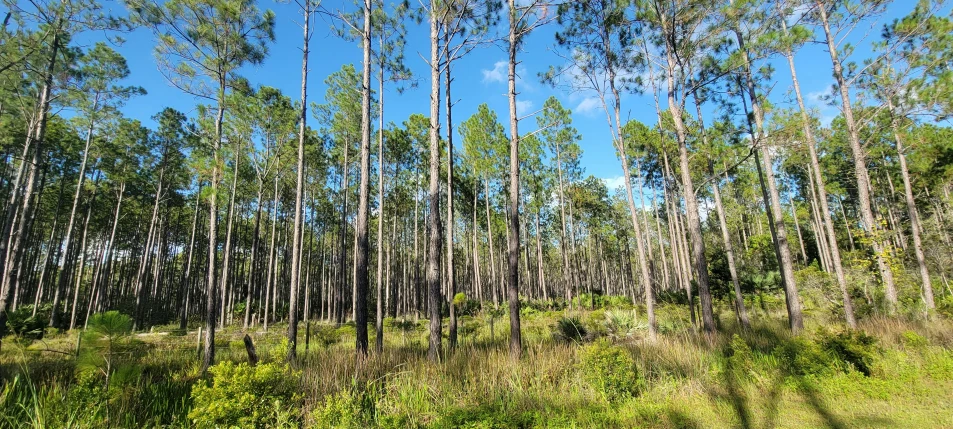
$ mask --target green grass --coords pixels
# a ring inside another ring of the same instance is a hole
[[[599,337],[606,332],[606,311],[527,311],[523,313],[524,357],[516,362],[507,354],[507,318],[497,319],[493,335],[484,316],[465,317],[459,347],[436,365],[426,361],[426,322],[390,323],[385,338],[385,353],[371,355],[358,370],[353,355],[354,327],[312,326],[315,337],[304,352],[304,326],[300,329],[298,370],[297,395],[290,399],[291,423],[304,427],[541,428],[642,427],[744,427],[953,427],[953,324],[946,320],[922,321],[867,319],[860,326],[871,340],[837,334],[842,330],[819,317],[810,318],[804,335],[792,337],[780,319],[759,315],[750,331],[741,331],[723,308],[719,333],[709,338],[692,330],[684,307],[665,305],[658,310],[662,334],[653,343],[640,333]],[[0,395],[0,427],[190,427],[191,387],[201,379],[196,356],[196,332],[172,336],[156,328],[154,333],[134,336],[137,352],[128,354],[124,363],[138,368],[133,377],[104,390],[99,375],[76,362],[76,333],[62,334],[28,344],[4,339],[0,365],[4,382]],[[285,326],[275,325],[267,332],[251,332],[264,362],[281,360]],[[217,334],[217,359],[238,362],[246,361],[239,328],[226,328]],[[589,335],[580,341],[566,341],[555,334],[559,320],[567,315],[583,322]]]

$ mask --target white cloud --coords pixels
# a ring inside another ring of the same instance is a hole
[[[602,108],[598,97],[591,96],[583,99],[573,110],[574,113],[590,114],[595,113],[597,109]]]
[[[481,70],[483,77],[483,83],[492,82],[497,82],[501,83],[505,81],[506,77],[506,71],[507,61],[497,61],[492,69],[485,69]]]
[[[826,104],[825,98],[829,96],[830,92],[828,89],[818,91],[810,92],[806,95],[806,99],[812,104],[821,105]]]
[[[520,116],[524,115],[530,112],[534,105],[533,101],[529,100],[516,100],[516,106],[517,114]]]
[[[482,83],[505,83],[508,78],[508,63],[504,60],[495,62],[492,69],[481,69],[483,76]],[[528,74],[528,72],[524,67],[518,65],[516,72],[516,83],[520,92],[526,91],[531,92],[535,91],[535,87],[522,78]]]
[[[610,192],[615,192],[615,190],[621,187],[625,188],[625,180],[624,176],[616,176],[618,177],[606,178],[601,179],[604,183]]]

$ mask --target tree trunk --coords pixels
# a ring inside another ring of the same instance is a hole
[[[377,245],[376,306],[375,329],[375,348],[378,353],[383,353],[383,338],[384,334],[383,327],[384,310],[383,301],[383,267],[384,251],[383,236],[385,232],[384,220],[385,216],[385,208],[384,191],[385,187],[384,172],[386,164],[384,156],[384,137],[383,133],[384,127],[383,119],[384,115],[384,70],[385,66],[382,56],[379,66],[379,121],[378,174],[379,186],[378,193],[379,207]],[[379,45],[383,47],[383,36],[379,35]]]
[[[360,176],[358,212],[356,224],[356,259],[355,306],[354,310],[356,326],[356,352],[359,365],[368,352],[368,333],[367,329],[368,309],[369,272],[368,267],[369,245],[368,235],[369,231],[369,216],[370,150],[370,127],[371,123],[370,110],[370,81],[371,65],[370,61],[371,45],[371,0],[363,0],[364,13],[362,37],[363,53],[362,97],[361,146]]]
[[[773,170],[772,153],[764,140],[763,121],[763,111],[756,91],[751,69],[751,65],[741,32],[735,28],[735,33],[743,63],[743,72],[746,83],[749,98],[752,104],[753,115],[756,128],[754,136],[755,142],[760,148],[761,156],[764,162],[764,172],[767,184],[770,206],[769,214],[773,220],[775,233],[775,245],[778,250],[779,264],[785,290],[790,329],[794,332],[799,332],[803,327],[803,317],[794,274],[793,261],[788,243],[787,230],[784,221],[779,192],[777,187]]]
[[[426,278],[429,300],[428,299],[430,324],[428,359],[434,363],[441,358],[442,329],[441,312],[441,278],[440,259],[442,246],[441,231],[439,183],[439,173],[440,159],[439,155],[440,125],[439,117],[440,97],[440,76],[438,4],[433,0],[430,4],[430,61],[431,83],[430,106],[430,150],[429,181],[428,236]]]
[[[454,167],[453,142],[452,110],[451,85],[451,55],[449,51],[450,37],[450,32],[445,31],[445,50],[446,54],[445,79],[446,118],[447,134],[447,228],[447,253],[446,257],[447,273],[447,284],[449,307],[448,348],[454,350],[457,344],[457,319],[454,301],[456,293],[456,281],[454,273],[454,252],[453,248],[454,232],[453,193],[453,171]]]
[[[510,132],[509,193],[509,207],[508,216],[510,233],[508,235],[508,271],[507,294],[509,303],[510,331],[509,349],[511,358],[519,359],[522,352],[522,347],[520,323],[519,276],[520,229],[519,218],[519,149],[518,118],[516,108],[516,81],[517,31],[517,12],[515,0],[509,0],[508,71],[508,92]]]
[[[847,126],[849,141],[852,153],[858,193],[858,204],[864,229],[869,236],[872,249],[874,253],[884,286],[888,313],[893,314],[896,310],[898,299],[893,274],[887,261],[888,257],[887,251],[883,245],[883,232],[880,226],[875,220],[872,209],[869,190],[870,182],[867,166],[867,156],[861,143],[858,129],[853,114],[848,83],[844,76],[842,65],[838,57],[837,46],[829,24],[826,5],[820,0],[816,0],[815,3],[826,38],[827,45],[833,66],[833,74],[836,81],[841,98],[843,115]]]
[[[935,309],[934,294],[920,235],[920,220],[914,197],[904,149],[903,140],[898,127],[896,118],[892,118],[891,125],[895,140],[898,157],[904,188],[904,194],[906,206],[911,225],[911,232],[914,250],[917,261],[922,283],[922,292],[925,305],[928,313]],[[892,101],[887,97],[888,109],[893,112]]]
[[[312,0],[305,0],[301,3],[304,23],[303,28],[301,80],[301,101],[298,121],[299,125],[297,152],[295,206],[293,225],[291,278],[289,288],[289,313],[288,338],[289,342],[287,360],[291,362],[296,361],[298,324],[298,294],[300,279],[301,245],[303,208],[304,166],[304,156],[307,125],[307,86],[310,31],[310,20],[312,13]]]

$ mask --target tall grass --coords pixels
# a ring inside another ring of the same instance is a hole
[[[319,328],[325,341],[312,341],[306,352],[299,339],[299,390],[304,399],[295,415],[299,424],[306,427],[672,427],[851,426],[895,426],[922,427],[953,426],[953,411],[947,405],[953,398],[953,324],[945,320],[909,321],[870,318],[863,321],[860,328],[877,339],[868,378],[828,350],[824,344],[840,330],[825,323],[810,322],[803,335],[793,338],[779,318],[759,317],[748,330],[742,330],[723,307],[719,332],[709,337],[692,328],[686,308],[664,305],[659,308],[660,324],[667,327],[655,342],[638,333],[645,321],[615,321],[610,311],[574,311],[573,318],[589,332],[628,332],[600,345],[630,355],[639,386],[629,395],[606,395],[593,380],[593,368],[585,354],[599,339],[560,340],[558,321],[567,313],[531,310],[523,314],[525,350],[522,360],[513,360],[508,353],[506,332],[490,332],[488,317],[477,316],[467,321],[469,330],[455,351],[446,350],[439,363],[426,360],[426,329],[387,330],[384,353],[371,353],[366,360],[355,361],[353,326]],[[69,349],[76,344],[67,335],[27,347],[4,347],[0,362],[4,383],[0,393],[0,427],[189,427],[190,391],[199,378],[194,337],[157,334],[137,336],[145,352],[136,354],[137,378],[107,392],[98,388],[97,379],[80,375]],[[282,360],[283,325],[266,332],[251,332],[263,361]],[[241,362],[246,359],[239,330],[225,329],[218,337],[218,359]],[[508,326],[505,318],[493,321],[498,326]]]

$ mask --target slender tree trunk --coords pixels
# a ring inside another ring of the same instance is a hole
[[[192,288],[190,286],[195,242],[201,193],[201,182],[196,192],[196,199],[194,209],[192,225],[184,270],[180,283],[180,312],[180,321],[179,328],[184,331],[187,329],[188,307],[190,293]]]
[[[68,255],[73,245],[72,232],[75,227],[75,221],[85,178],[90,148],[92,144],[95,121],[91,120],[89,125],[88,125],[83,153],[77,178],[77,182],[66,230],[63,240],[62,247],[66,248]],[[54,310],[51,316],[50,325],[54,327],[59,325],[59,312],[55,310],[59,307],[59,300],[66,283],[67,276],[63,275],[58,283],[54,296],[53,306]],[[98,98],[94,103],[94,111],[98,103]]]
[[[304,156],[307,125],[307,88],[309,45],[311,35],[310,24],[310,19],[312,15],[312,0],[302,0],[303,28],[301,82],[301,101],[298,121],[299,125],[297,152],[295,207],[293,226],[291,278],[289,288],[289,314],[288,337],[289,344],[287,360],[291,362],[296,361],[298,322],[298,294],[300,279],[301,246],[303,207],[304,168]],[[365,60],[365,74],[367,74],[367,65]],[[364,47],[366,51],[370,47]]]
[[[383,236],[385,232],[384,225],[385,211],[384,188],[385,190],[384,171],[386,164],[384,156],[384,126],[383,122],[384,112],[384,70],[385,66],[382,56],[379,66],[379,114],[378,177],[379,184],[378,193],[379,206],[377,244],[376,307],[375,330],[375,348],[378,353],[383,353],[383,338],[384,334],[383,327],[384,310],[383,303],[383,267],[384,251]],[[383,36],[379,34],[379,45],[383,47]]]
[[[453,247],[454,233],[453,192],[453,172],[454,166],[453,143],[452,108],[451,87],[451,53],[449,52],[450,32],[445,30],[445,50],[446,54],[445,79],[446,118],[447,132],[447,226],[447,253],[446,258],[447,272],[446,276],[449,306],[448,349],[455,350],[457,343],[457,319],[454,298],[456,294],[456,281],[454,273],[454,251]]]
[[[522,352],[522,346],[520,320],[519,283],[519,254],[520,250],[519,197],[519,146],[518,119],[516,107],[516,79],[517,35],[517,10],[515,0],[509,0],[509,32],[508,37],[509,43],[508,56],[508,92],[510,132],[509,193],[509,207],[508,216],[510,233],[508,235],[508,271],[507,294],[509,303],[510,333],[509,349],[511,358],[519,359]]]
[[[921,239],[920,220],[913,193],[909,171],[907,164],[903,139],[899,131],[896,118],[892,118],[891,125],[895,140],[898,157],[904,188],[904,197],[911,226],[911,236],[921,278],[923,299],[928,313],[935,309],[934,294]],[[892,101],[887,96],[888,108],[893,113]]]
[[[440,97],[439,17],[438,4],[435,0],[430,1],[430,61],[431,83],[430,106],[430,150],[429,181],[428,236],[426,277],[429,300],[430,333],[429,338],[428,359],[435,363],[441,356],[442,329],[441,312],[441,277],[440,261],[442,242],[441,236],[442,231],[440,215],[439,174],[440,159],[439,155],[440,125],[439,115]]]
[[[206,328],[204,334],[203,356],[201,371],[204,375],[209,367],[214,363],[215,352],[214,345],[218,304],[217,289],[217,244],[218,224],[217,220],[218,212],[217,198],[219,175],[219,152],[223,135],[222,131],[225,107],[225,78],[219,80],[218,110],[215,122],[215,136],[212,150],[213,154],[211,175],[210,179],[211,195],[209,199],[209,247],[207,274],[208,280],[206,284]]]
[[[794,273],[793,260],[788,243],[787,230],[784,221],[779,192],[777,187],[773,170],[772,153],[764,140],[763,123],[763,111],[756,91],[751,69],[751,65],[741,32],[735,28],[735,33],[743,63],[743,72],[749,97],[751,101],[755,125],[755,144],[759,145],[764,164],[764,170],[769,196],[770,207],[769,214],[773,220],[775,232],[775,245],[778,250],[779,258],[779,264],[784,282],[790,329],[795,332],[799,332],[803,327],[803,318]]]
[[[827,45],[833,66],[833,73],[841,97],[842,111],[847,127],[850,146],[852,153],[858,193],[858,204],[862,222],[865,231],[869,236],[872,249],[874,253],[884,286],[888,313],[892,314],[896,311],[898,300],[894,277],[888,262],[888,251],[883,244],[883,231],[874,218],[869,190],[870,182],[867,166],[867,155],[861,143],[858,129],[854,118],[847,80],[845,79],[835,40],[829,24],[827,13],[827,6],[820,0],[816,0],[815,3],[826,38]]]
[[[24,155],[11,191],[0,242],[0,270],[3,274],[0,283],[0,326],[6,326],[8,316],[7,309],[12,293],[12,286],[17,283],[17,270],[11,268],[16,267],[22,252],[21,244],[25,226],[33,211],[33,191],[37,172],[45,160],[42,152],[50,107],[54,71],[60,43],[59,32],[54,30],[51,45],[51,52],[44,77],[45,81],[39,97],[38,122],[36,126],[28,136],[24,146]],[[26,160],[32,145],[33,148],[29,171],[22,193],[18,192],[20,188],[21,173],[28,169]],[[18,221],[16,214],[18,211],[20,216]],[[57,28],[62,21],[58,19]]]
[[[356,226],[356,288],[355,294],[356,348],[358,364],[365,358],[368,352],[368,333],[367,329],[368,309],[369,272],[368,268],[369,246],[368,234],[369,230],[369,203],[371,119],[370,113],[371,51],[371,0],[363,0],[364,17],[362,34],[363,48],[362,102],[361,141],[360,181],[358,211]]]

